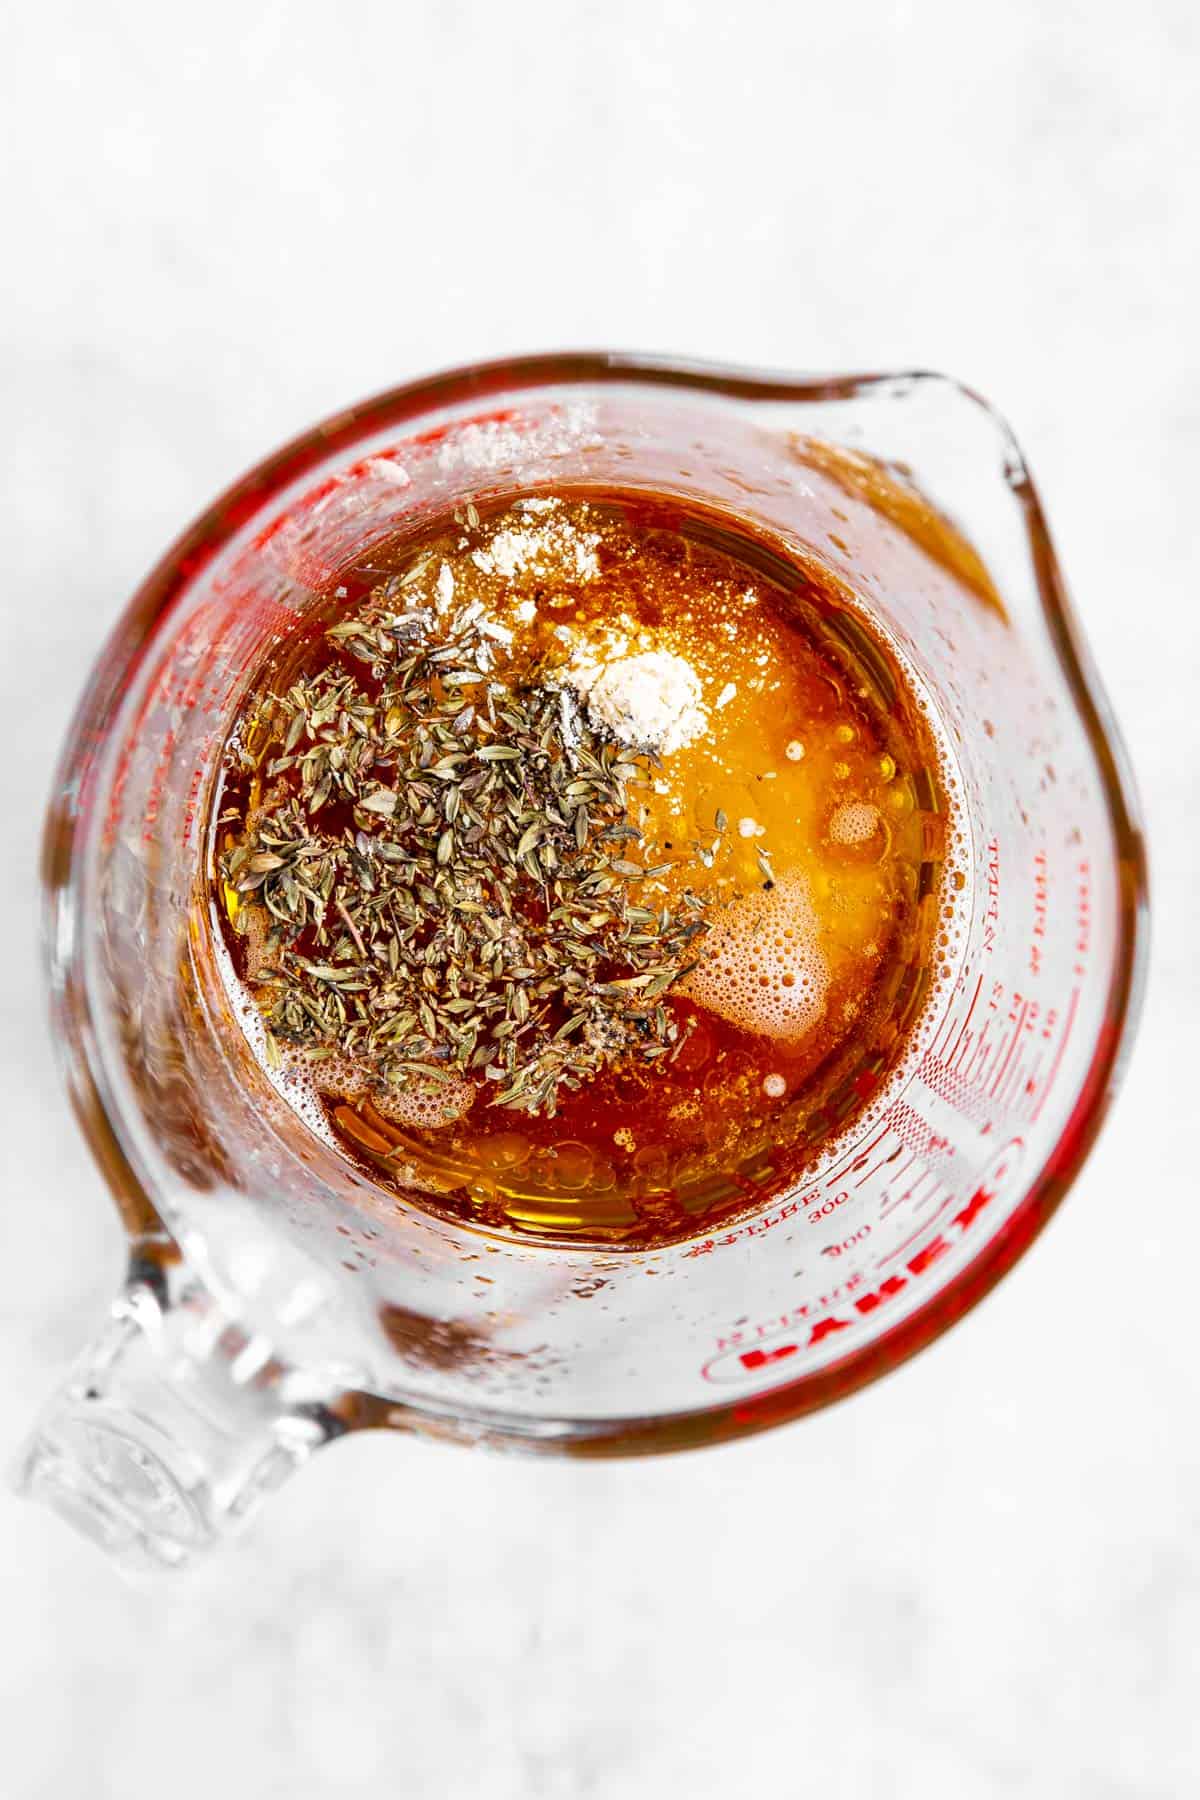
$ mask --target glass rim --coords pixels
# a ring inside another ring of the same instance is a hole
[[[826,1406],[900,1366],[978,1304],[1032,1244],[1069,1191],[1097,1137],[1125,1066],[1145,984],[1147,897],[1146,859],[1136,792],[1116,723],[1077,630],[1036,489],[1010,428],[984,398],[952,377],[921,369],[832,376],[805,376],[632,352],[562,351],[509,357],[454,367],[382,391],[330,416],[286,442],[236,479],[176,538],[136,589],[101,650],[72,720],[56,776],[56,795],[79,764],[83,744],[101,738],[142,655],[185,591],[243,527],[295,481],[376,433],[413,422],[430,411],[523,389],[624,383],[688,391],[748,402],[815,403],[855,399],[886,388],[939,387],[985,411],[1005,449],[1002,475],[1020,503],[1042,614],[1061,672],[1088,739],[1114,840],[1118,886],[1116,941],[1102,1028],[1067,1123],[1012,1213],[946,1284],[908,1313],[845,1356],[752,1397],[661,1415],[554,1421],[465,1407],[452,1415],[415,1399],[362,1393],[346,1396],[346,1423],[366,1427],[399,1423],[443,1435],[459,1420],[475,1442],[483,1425],[485,1440],[582,1456],[640,1454],[715,1443],[780,1424]],[[123,1126],[104,1101],[107,1085],[92,1064],[95,1037],[70,1016],[61,1021],[76,1063],[88,1078],[85,1096],[70,1082],[73,1103],[91,1149],[112,1185],[115,1152],[124,1192],[116,1195],[127,1228],[162,1221],[122,1153]],[[58,869],[51,890],[70,888],[79,847],[77,815],[65,845],[60,837],[46,863]]]

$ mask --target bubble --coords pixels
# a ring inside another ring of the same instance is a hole
[[[584,1143],[572,1141],[563,1141],[554,1146],[550,1178],[555,1185],[567,1189],[579,1189],[587,1185],[594,1172],[596,1163],[592,1153]]]
[[[797,873],[781,878],[770,891],[756,890],[742,896],[719,915],[704,940],[699,963],[680,985],[678,991],[744,1030],[790,1042],[802,1039],[823,1016],[829,981],[829,970],[818,943],[819,927],[805,879]],[[786,940],[781,947],[776,938],[781,932]]]
[[[380,1089],[364,1067],[339,1052],[315,1062],[300,1055],[291,1058],[291,1067],[316,1093],[353,1103],[368,1097],[380,1115],[395,1124],[416,1129],[434,1129],[462,1118],[472,1105],[476,1092],[471,1083],[454,1076],[443,1082],[417,1081],[385,1090]]]
[[[880,814],[876,807],[867,802],[845,802],[837,808],[830,821],[829,830],[830,839],[836,844],[850,846],[866,843],[878,830],[880,823]]]
[[[372,1094],[373,1102],[380,1113],[396,1123],[426,1129],[433,1129],[460,1119],[471,1109],[475,1096],[475,1089],[471,1083],[458,1077],[426,1085],[415,1084],[390,1089],[385,1095]]]
[[[502,1132],[481,1140],[476,1146],[476,1156],[487,1167],[497,1169],[513,1169],[528,1160],[532,1147],[529,1140],[520,1132]]]

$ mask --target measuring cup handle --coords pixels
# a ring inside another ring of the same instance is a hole
[[[44,1411],[23,1453],[15,1481],[20,1492],[53,1508],[126,1568],[168,1570],[189,1564],[248,1517],[260,1501],[341,1428],[320,1406],[287,1405],[288,1371],[273,1359],[269,1345],[232,1325],[214,1300],[186,1271],[178,1268],[146,1277],[134,1273],[113,1306],[109,1322]]]

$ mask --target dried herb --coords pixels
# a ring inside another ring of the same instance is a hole
[[[254,725],[230,751],[231,774],[254,778],[256,798],[227,838],[219,865],[241,930],[255,914],[269,922],[255,977],[257,999],[273,1040],[317,1060],[339,1053],[378,1091],[469,1076],[502,1108],[552,1114],[559,1096],[628,1054],[650,1064],[679,1048],[679,1022],[661,1002],[695,961],[696,940],[707,928],[704,899],[685,885],[676,901],[665,881],[677,864],[645,861],[629,802],[655,776],[656,758],[601,739],[566,694],[528,670],[505,676],[478,604],[444,616],[411,603],[426,564],[378,588],[364,607],[328,631],[330,661],[260,700]]]

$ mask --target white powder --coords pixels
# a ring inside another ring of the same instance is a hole
[[[618,740],[669,754],[695,741],[707,730],[708,716],[701,702],[701,685],[689,662],[670,651],[657,650],[625,655],[616,654],[601,662],[586,652],[578,653],[564,673],[568,683],[586,698],[589,718],[596,727],[610,731]],[[611,649],[623,647],[620,640]]]
[[[489,546],[472,552],[472,559],[480,570],[510,580],[526,574],[538,575],[559,574],[582,581],[593,579],[600,570],[596,552],[600,541],[598,533],[582,531],[552,517],[545,523],[501,530],[492,537]]]

